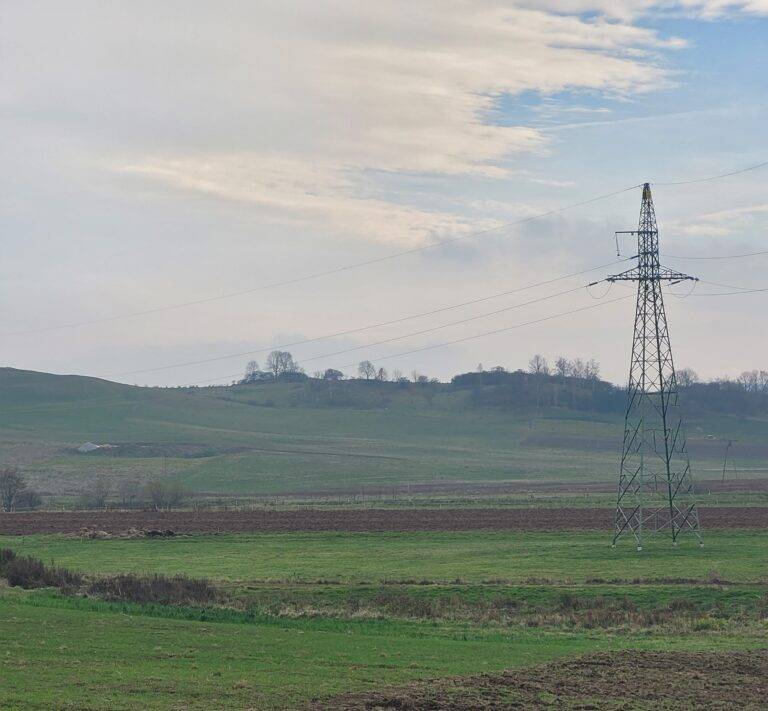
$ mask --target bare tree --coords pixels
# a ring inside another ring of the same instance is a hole
[[[699,376],[692,368],[686,367],[676,372],[676,377],[679,387],[684,388],[688,388],[699,382]]]
[[[81,492],[77,502],[79,508],[86,509],[102,509],[107,506],[112,489],[111,483],[104,473],[99,473],[93,483]]]
[[[584,378],[586,371],[586,363],[580,358],[575,358],[571,363],[570,376],[574,378]]]
[[[539,354],[535,354],[529,361],[529,372],[536,375],[545,375],[549,374],[549,366],[545,357]]]
[[[156,478],[154,478],[147,482],[144,489],[145,497],[152,505],[156,510],[169,509],[180,506],[189,495],[187,490],[182,484],[171,482],[164,482]]]
[[[571,370],[571,364],[569,360],[563,356],[559,356],[555,362],[555,374],[564,380],[570,374]]]
[[[266,365],[267,369],[272,373],[274,379],[277,380],[283,375],[291,373],[295,373],[299,371],[299,366],[294,360],[290,352],[274,350],[267,357]]]
[[[165,507],[169,509],[181,506],[189,495],[189,493],[183,485],[179,483],[172,482],[165,485]]]
[[[124,479],[117,485],[117,499],[119,503],[123,508],[130,509],[134,508],[140,500],[140,496],[141,486],[138,480],[134,479]]]
[[[362,378],[368,380],[373,379],[376,375],[376,369],[374,365],[369,360],[364,360],[359,363],[358,368],[358,375]]]
[[[403,375],[402,371],[399,369],[393,369],[392,374],[392,381],[395,382],[401,382],[404,376]]]
[[[747,391],[755,393],[761,393],[768,392],[768,371],[760,370],[743,371],[736,381]]]
[[[3,511],[9,512],[15,510],[15,506],[19,495],[26,487],[23,479],[17,470],[13,468],[5,468],[0,471],[0,502]]]
[[[590,380],[598,380],[600,375],[600,364],[596,359],[592,358],[584,364],[584,377]]]
[[[161,481],[155,477],[147,482],[144,487],[144,498],[157,510],[164,508],[165,496],[165,488]]]
[[[388,374],[385,368],[381,367],[377,370],[376,376],[376,380],[382,382],[384,382],[388,380]]]
[[[95,508],[104,508],[107,504],[112,490],[112,486],[107,476],[100,472],[97,476],[93,486],[91,495],[93,502]]]
[[[0,470],[0,510],[8,512],[23,509],[31,509],[38,508],[41,504],[41,498],[39,494],[32,489],[27,487],[26,482],[17,469],[9,467]]]
[[[15,510],[33,510],[39,508],[42,504],[42,499],[38,492],[28,488],[24,488],[16,497],[15,506]]]
[[[323,379],[327,381],[339,381],[343,379],[344,375],[341,371],[335,369],[329,368],[324,371],[323,375]]]
[[[252,380],[259,371],[259,366],[257,360],[252,360],[248,362],[246,367],[244,379],[248,381]]]

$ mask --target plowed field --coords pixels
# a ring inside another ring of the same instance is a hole
[[[85,528],[93,528],[115,534],[131,529],[170,529],[177,533],[325,531],[455,531],[478,530],[551,531],[566,530],[607,530],[613,526],[613,510],[607,508],[454,509],[404,510],[370,509],[345,510],[305,509],[286,511],[178,511],[166,512],[144,511],[1,513],[0,518],[0,535],[25,535],[49,533],[76,533]],[[768,528],[768,507],[711,507],[701,509],[702,525],[707,528]]]

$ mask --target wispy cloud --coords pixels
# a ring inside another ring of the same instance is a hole
[[[397,202],[370,189],[366,171],[491,179],[511,176],[510,161],[524,154],[547,152],[551,143],[548,132],[534,126],[489,124],[488,114],[502,96],[514,97],[528,91],[543,96],[565,91],[630,97],[667,84],[670,74],[658,63],[656,54],[681,44],[637,24],[492,0],[473,3],[431,0],[423,3],[396,2],[381,6],[337,5],[332,23],[321,9],[307,2],[299,14],[269,5],[259,27],[252,27],[246,44],[237,29],[226,47],[209,43],[194,48],[199,62],[219,66],[219,71],[236,78],[225,97],[215,85],[205,106],[181,105],[174,117],[188,109],[186,124],[174,150],[144,150],[114,158],[113,167],[165,186],[258,205],[276,219],[299,221],[321,217],[330,228],[365,239],[413,242],[474,228],[486,224]],[[225,127],[233,124],[231,147],[206,147],[221,107],[227,110]],[[239,80],[245,66],[254,68],[256,81],[252,92]],[[531,182],[565,188],[571,183],[532,176]],[[606,110],[575,106],[573,112],[602,115]],[[233,117],[238,113],[253,120],[249,128]],[[178,77],[182,91],[189,84],[186,76]],[[286,61],[275,61],[276,46]],[[167,108],[159,98],[161,120]]]
[[[670,222],[669,228],[679,234],[693,236],[709,236],[714,237],[741,234],[750,229],[759,227],[764,230],[768,221],[768,204],[756,204],[702,214],[691,220],[684,222]]]

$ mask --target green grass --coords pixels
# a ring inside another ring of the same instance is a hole
[[[531,631],[487,634],[465,627],[400,622],[303,620],[291,622],[278,620],[238,624],[182,620],[141,614],[124,614],[120,606],[49,598],[13,592],[0,593],[0,704],[5,708],[151,709],[160,708],[291,708],[311,698],[418,679],[492,671],[543,662],[559,656],[615,647],[697,650],[755,648],[765,643],[758,635],[648,637],[643,635],[573,634]]]
[[[673,549],[664,538],[650,542],[642,553],[637,553],[628,542],[611,550],[607,533],[594,532],[536,533],[468,532],[234,534],[185,536],[173,539],[83,540],[58,536],[0,537],[0,545],[81,571],[103,574],[121,571],[173,573],[236,582],[290,580],[336,580],[346,582],[420,579],[450,581],[458,578],[472,583],[497,579],[516,581],[540,578],[562,581],[584,582],[589,579],[680,578],[706,579],[714,570],[721,578],[737,582],[751,582],[768,580],[768,537],[761,531],[708,531],[705,547],[700,548],[690,539]]]
[[[0,458],[21,459],[24,471],[38,488],[65,496],[77,495],[100,470],[117,480],[163,473],[199,492],[271,495],[288,492],[351,491],[437,481],[486,482],[521,481],[613,481],[617,454],[611,447],[594,448],[595,440],[620,443],[622,422],[619,414],[593,416],[588,412],[515,410],[505,411],[471,406],[468,393],[443,386],[432,394],[425,388],[371,388],[363,383],[344,383],[352,398],[346,407],[329,406],[324,391],[311,384],[282,384],[189,390],[132,387],[95,379],[0,369]],[[740,443],[761,443],[768,437],[768,420],[757,418],[708,417],[690,423],[689,434],[700,439],[711,433],[738,440],[733,456],[737,456]],[[157,443],[170,445],[168,456],[144,458],[72,454],[72,448],[87,440],[116,443]],[[206,445],[209,456],[197,458],[179,457],[173,448],[186,444]],[[723,461],[718,456],[694,462],[696,472],[706,468],[714,478]],[[766,468],[753,476],[768,476],[768,460],[739,461],[740,467]],[[548,436],[571,438],[571,449],[546,446]]]
[[[230,593],[234,607],[199,608],[113,603],[38,590],[30,592],[0,587],[0,708],[155,709],[190,708],[295,708],[311,698],[423,679],[488,672],[544,662],[557,657],[613,648],[704,650],[754,648],[766,645],[765,611],[768,544],[762,532],[712,531],[703,550],[688,542],[674,550],[661,541],[638,554],[629,546],[611,551],[604,533],[533,534],[488,532],[252,534],[201,535],[158,540],[145,539],[93,541],[57,536],[3,537],[0,546],[95,575],[131,571],[210,577]],[[683,601],[689,606],[667,624],[645,627],[618,617],[608,627],[595,627],[557,615],[593,605],[656,611]],[[737,585],[585,583],[586,578],[705,578],[714,569]],[[449,581],[430,585],[380,583],[388,579]],[[502,616],[482,615],[483,609],[510,611]],[[520,584],[531,577],[547,582]],[[539,628],[528,622],[539,613]],[[296,617],[281,611],[291,605]]]
[[[385,683],[400,683],[414,679],[497,670],[541,661],[595,647],[587,637],[530,633],[510,639],[463,639],[417,625],[354,624],[285,626],[258,623],[245,625],[177,620],[54,607],[33,606],[0,596],[0,703],[3,707],[100,709],[149,708],[268,708],[276,704],[290,707],[302,700]]]

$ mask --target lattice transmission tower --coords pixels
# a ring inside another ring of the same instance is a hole
[[[659,258],[659,236],[650,186],[647,182],[643,187],[638,230],[616,233],[637,235],[637,265],[627,271],[607,277],[608,282],[637,281],[638,287],[623,444],[620,465],[613,545],[624,535],[633,535],[638,550],[642,550],[644,537],[653,534],[669,536],[675,546],[680,535],[691,533],[702,543],[690,465],[681,417],[678,411],[678,391],[662,290],[662,282],[673,284],[698,279],[661,266]]]

